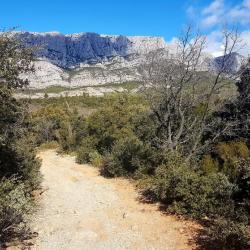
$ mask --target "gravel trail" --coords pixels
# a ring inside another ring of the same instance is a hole
[[[54,150],[48,150],[39,153],[39,156],[42,160],[42,166],[41,170],[44,177],[43,187],[46,191],[42,194],[41,201],[41,206],[36,216],[33,227],[38,232],[38,236],[32,249],[53,250],[121,250],[125,249],[134,250],[168,249],[175,250],[195,249],[196,247],[192,240],[196,226],[194,223],[176,219],[175,217],[162,214],[158,209],[156,205],[141,203],[137,201],[137,194],[133,186],[128,180],[120,179],[107,179],[100,176],[96,168],[86,165],[80,165],[76,163],[74,157],[58,155]]]

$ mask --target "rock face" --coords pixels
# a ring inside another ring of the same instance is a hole
[[[38,57],[47,59],[56,65],[65,68],[76,67],[80,65],[80,63],[94,63],[101,62],[108,58],[118,56],[125,57],[132,54],[144,54],[158,48],[165,48],[166,44],[163,38],[157,37],[136,37],[99,35],[95,33],[85,33],[66,35],[54,32],[46,33],[15,32],[17,38],[21,40],[26,44],[39,46],[42,48],[38,52]]]
[[[224,71],[230,73],[228,74],[235,73],[240,70],[241,66],[245,63],[246,63],[246,58],[237,53],[233,53],[224,57],[225,56],[222,56],[214,58],[213,63],[213,68],[219,70],[224,69]]]
[[[37,57],[35,64],[36,71],[32,74],[22,76],[30,80],[30,86],[34,88],[43,88],[54,85],[70,87],[89,86],[111,83],[119,83],[133,81],[137,82],[141,80],[141,76],[139,70],[140,65],[146,60],[145,55],[151,51],[158,49],[166,49],[169,53],[174,55],[174,50],[173,45],[168,44],[160,37],[124,36],[119,36],[101,35],[94,33],[83,33],[66,35],[56,32],[42,33],[20,32],[15,32],[13,35],[27,45],[32,46],[38,46]],[[198,70],[204,71],[211,70],[213,71],[221,67],[223,57],[214,58],[210,55],[203,53]],[[231,55],[228,65],[226,66],[229,72],[234,72],[238,70],[242,62],[242,56],[235,53]]]
[[[153,50],[158,49],[165,49],[167,45],[163,38],[157,37],[123,36],[117,36],[101,35],[94,33],[85,33],[65,35],[55,32],[43,33],[15,32],[14,35],[24,43],[30,46],[38,46],[37,57],[35,64],[36,72],[27,76],[30,81],[30,86],[36,88],[42,88],[53,85],[68,86],[74,87],[79,86],[90,86],[108,83],[118,83],[132,81],[140,81],[140,75],[138,71],[138,67],[141,63],[144,55]]]

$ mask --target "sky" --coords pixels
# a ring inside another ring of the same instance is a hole
[[[202,33],[207,35],[207,50],[215,54],[219,52],[221,44],[221,39],[220,30],[225,23],[230,26],[237,25],[242,33],[242,38],[246,44],[242,53],[246,55],[250,54],[250,0],[169,0],[63,0],[1,0],[0,5],[0,28],[7,28],[16,27],[20,30],[42,32],[57,31],[66,34],[84,32],[94,32],[102,34],[157,36],[163,36],[167,42],[171,42],[178,36],[185,25],[192,24],[195,28],[199,28]]]

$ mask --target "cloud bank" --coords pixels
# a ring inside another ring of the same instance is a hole
[[[219,0],[214,0],[206,6],[198,7],[194,5],[190,5],[187,9],[187,15],[193,22],[197,23],[201,31],[207,35],[207,52],[211,53],[215,56],[221,55],[222,49],[222,38],[220,30],[226,23],[228,27],[235,25],[240,28],[241,34],[242,44],[244,44],[243,48],[238,52],[245,56],[250,56],[250,0],[243,0],[236,4],[229,1]]]

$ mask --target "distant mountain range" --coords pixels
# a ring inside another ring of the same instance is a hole
[[[31,87],[38,88],[42,88],[53,85],[57,85],[70,87],[83,86],[90,86],[111,83],[118,83],[132,81],[140,81],[141,77],[138,68],[145,60],[145,55],[151,51],[158,49],[167,49],[171,54],[173,49],[162,37],[126,36],[100,35],[95,33],[83,33],[66,35],[56,32],[43,33],[21,32],[14,32],[15,36],[27,45],[38,46],[37,59],[35,63],[36,72],[25,77],[29,78]],[[208,70],[212,67],[219,67],[221,62],[220,58],[213,58],[210,54],[203,55],[203,60],[200,66],[200,70]],[[239,55],[235,54],[230,61],[230,70],[235,70],[239,67],[240,59]]]
[[[82,63],[96,63],[115,56],[125,57],[132,54],[144,54],[158,48],[165,48],[166,44],[163,38],[159,37],[121,36],[100,35],[95,33],[84,33],[65,35],[56,32],[42,33],[18,32],[17,31],[16,36],[25,43],[29,45],[37,45],[42,46],[38,56],[46,59],[58,66],[66,68],[79,66]]]

